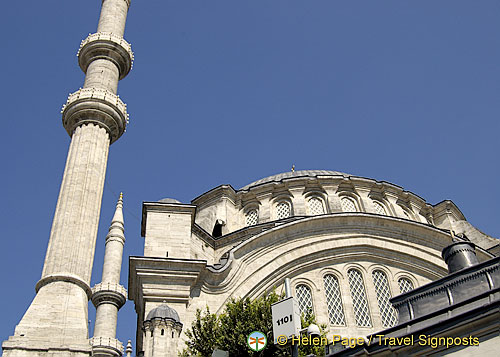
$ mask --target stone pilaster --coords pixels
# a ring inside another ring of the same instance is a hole
[[[133,56],[129,44],[122,38],[130,0],[103,0],[97,35],[91,35],[83,41],[79,53],[79,65],[86,74],[84,88],[70,95],[62,111],[64,127],[72,138],[51,231],[41,279],[36,285],[36,296],[15,330],[14,335],[2,344],[3,356],[90,356],[92,352],[88,334],[88,301],[93,294],[89,286],[93,262],[109,146],[123,134],[128,121],[126,106],[116,94],[119,79],[124,78],[132,67]]]

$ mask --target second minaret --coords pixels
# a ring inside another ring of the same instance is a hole
[[[96,318],[94,330],[94,336],[91,341],[93,353],[93,356],[122,356],[123,352],[123,346],[121,342],[116,339],[117,315],[119,310],[126,301],[126,291],[124,287],[120,285],[120,277],[121,271],[123,250],[125,241],[123,211],[123,196],[121,193],[116,208],[109,231],[106,237],[104,262],[101,282],[93,287],[92,301],[96,308]]]

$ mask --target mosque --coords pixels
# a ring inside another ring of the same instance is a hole
[[[366,336],[398,325],[398,313],[389,300],[447,276],[448,268],[441,255],[442,249],[453,243],[464,241],[474,243],[479,261],[488,261],[500,252],[497,240],[482,233],[471,225],[453,202],[448,200],[432,205],[419,196],[393,184],[335,171],[319,170],[290,171],[264,178],[237,189],[229,185],[221,185],[193,199],[188,205],[171,198],[143,203],[141,232],[144,238],[144,256],[130,256],[129,296],[135,303],[138,316],[137,349],[145,351],[145,356],[166,355],[176,346],[180,352],[184,346],[182,333],[184,326],[190,327],[197,309],[208,307],[214,312],[221,312],[230,297],[257,297],[283,284],[285,278],[291,278],[292,290],[302,312],[312,309],[319,324],[327,324],[329,335],[352,336]]]
[[[98,29],[82,42],[78,56],[79,65],[86,75],[83,88],[70,95],[62,110],[63,122],[71,141],[41,278],[36,285],[37,294],[10,338],[2,343],[4,357],[33,356],[113,356],[132,355],[152,357],[175,356],[185,348],[186,332],[195,318],[196,310],[208,306],[212,312],[221,312],[231,296],[255,298],[283,284],[285,278],[290,278],[293,293],[302,312],[313,310],[319,324],[326,324],[329,335],[368,336],[382,330],[391,331],[422,315],[430,308],[410,301],[410,295],[448,277],[449,267],[442,258],[442,249],[458,242],[476,246],[477,266],[488,271],[482,282],[490,282],[487,291],[489,304],[498,304],[499,241],[483,233],[469,223],[456,205],[450,199],[434,204],[396,184],[329,170],[293,170],[260,179],[242,187],[220,185],[186,203],[170,198],[143,203],[141,233],[144,238],[144,254],[129,257],[128,292],[120,283],[122,257],[125,240],[122,196],[118,201],[107,237],[102,282],[92,287],[90,283],[109,146],[124,134],[128,119],[127,108],[117,94],[118,81],[126,76],[132,67],[133,55],[130,45],[123,37],[130,0],[103,0]],[[116,339],[117,313],[127,299],[134,301],[137,317],[136,345],[124,345]],[[97,308],[94,336],[88,336],[88,301]],[[461,301],[454,291],[444,289],[449,303],[447,317],[452,316],[450,306]],[[478,330],[478,337],[488,340],[498,336],[498,322],[495,330]],[[427,301],[424,296],[442,296],[434,291],[416,296],[414,301]],[[475,273],[452,284],[470,281],[484,273]],[[477,269],[472,265],[461,272]]]

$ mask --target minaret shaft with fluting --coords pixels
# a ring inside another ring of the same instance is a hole
[[[90,284],[92,262],[95,245],[95,238],[97,234],[99,215],[108,155],[109,143],[109,136],[104,128],[94,125],[85,125],[76,128],[71,142],[57,206],[42,275],[42,279],[52,275],[69,273],[80,279],[87,284]]]
[[[36,286],[37,293],[32,303],[16,328],[14,335],[2,344],[4,357],[52,355],[56,350],[60,355],[88,356],[92,353],[88,338],[88,300],[92,295],[90,282],[108,155],[109,145],[115,141],[124,133],[128,118],[126,106],[116,94],[119,80],[125,77],[132,67],[133,56],[130,45],[123,39],[125,24],[130,0],[103,0],[97,33],[91,34],[82,42],[78,54],[78,64],[86,74],[83,88],[71,94],[63,108],[63,125],[71,138],[69,150],[52,226],[41,279]],[[108,259],[112,267],[119,256],[114,242]],[[116,281],[116,271],[106,267],[106,279]]]

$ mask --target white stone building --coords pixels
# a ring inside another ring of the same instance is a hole
[[[171,198],[143,204],[142,232],[144,239],[144,256],[130,256],[129,299],[134,300],[138,314],[137,337],[137,351],[143,351],[145,356],[177,355],[171,346],[177,345],[177,352],[184,348],[185,330],[191,326],[196,310],[208,306],[212,312],[222,312],[225,302],[232,297],[256,297],[282,285],[286,277],[291,278],[292,289],[302,311],[312,309],[319,323],[328,325],[329,334],[348,336],[365,336],[395,325],[399,319],[388,299],[447,275],[447,267],[441,256],[442,249],[452,243],[451,229],[458,238],[466,237],[476,244],[479,261],[489,260],[500,252],[499,241],[482,233],[468,223],[456,205],[448,200],[432,205],[419,196],[393,184],[355,176],[335,171],[305,170],[284,173],[264,178],[237,190],[229,185],[221,185],[185,204]],[[169,317],[153,319],[159,309],[169,310]],[[170,352],[157,354],[158,349]]]

